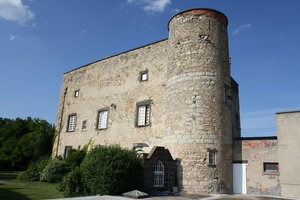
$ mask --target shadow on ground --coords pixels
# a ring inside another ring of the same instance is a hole
[[[30,198],[26,197],[26,196],[14,191],[10,190],[11,189],[0,188],[0,199],[7,200],[30,200]],[[19,188],[11,188],[15,190]]]

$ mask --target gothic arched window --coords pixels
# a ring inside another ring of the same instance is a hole
[[[155,163],[154,176],[154,187],[163,187],[164,185],[164,165],[161,161],[157,161],[156,165]]]

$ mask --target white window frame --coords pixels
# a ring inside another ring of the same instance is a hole
[[[137,113],[136,126],[141,127],[147,126],[150,125],[150,102],[148,101],[146,102],[138,103],[137,106]]]
[[[97,125],[97,129],[99,130],[103,130],[108,128],[108,109],[102,109],[98,111]]]
[[[68,121],[67,132],[74,132],[76,128],[77,115],[75,114],[70,114],[68,117]]]
[[[164,164],[160,160],[156,162],[154,170],[154,187],[164,187]]]

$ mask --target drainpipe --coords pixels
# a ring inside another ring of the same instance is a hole
[[[63,99],[61,112],[60,117],[59,127],[58,136],[57,142],[56,153],[55,157],[58,157],[58,151],[60,138],[60,134],[62,129],[62,124],[64,109],[65,104],[65,100],[67,92],[67,88],[68,89],[66,86],[64,93]]]

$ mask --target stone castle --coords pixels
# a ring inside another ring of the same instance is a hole
[[[182,192],[191,194],[210,193],[233,193],[233,167],[234,155],[239,161],[243,160],[241,151],[233,148],[242,148],[239,140],[235,145],[235,140],[240,138],[238,85],[230,75],[230,61],[228,47],[227,27],[228,23],[226,16],[218,11],[211,9],[196,8],[179,12],[171,18],[168,25],[169,38],[99,60],[70,71],[64,74],[56,124],[58,132],[54,146],[53,155],[67,156],[68,150],[89,144],[93,146],[117,144],[124,148],[135,149],[151,155],[157,155],[157,165],[147,168],[157,170],[147,184],[154,184],[155,189],[164,188],[167,182],[164,178],[169,176],[163,166],[170,166],[176,163],[174,178],[170,188],[177,188]],[[176,162],[164,163],[171,158],[164,160],[162,155],[172,156]],[[149,153],[148,149],[160,146],[157,151],[153,150]],[[158,153],[167,149],[169,153]]]

